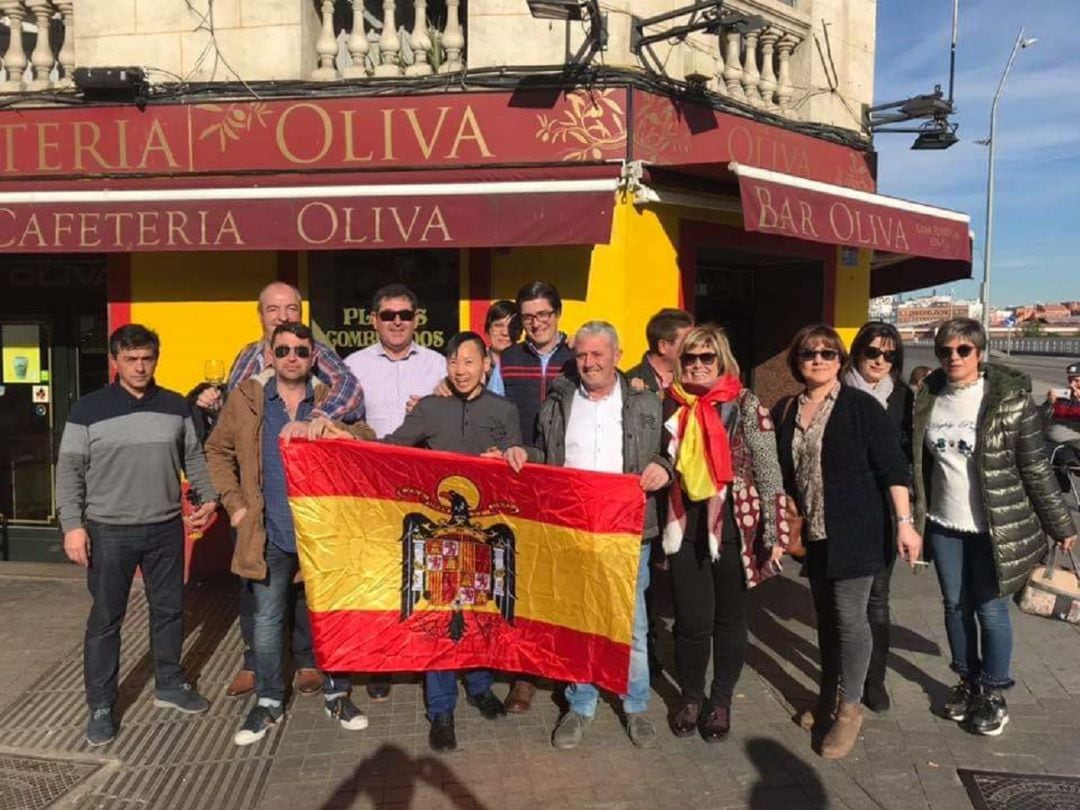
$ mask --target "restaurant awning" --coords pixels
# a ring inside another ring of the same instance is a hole
[[[279,250],[443,248],[609,243],[619,168],[614,166],[602,176],[447,182],[379,182],[369,174],[352,182],[340,175],[315,184],[274,183],[274,179],[245,177],[217,178],[215,183],[144,186],[132,181],[121,187],[94,185],[89,181],[53,188],[0,191],[0,253],[236,250]]]

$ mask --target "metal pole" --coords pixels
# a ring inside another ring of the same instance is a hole
[[[948,102],[951,110],[953,101],[955,69],[957,45],[958,33],[958,14],[959,0],[954,0],[952,23],[952,27],[949,76],[949,83]]]
[[[990,326],[990,299],[991,281],[994,185],[997,111],[1000,98],[1007,78],[1010,72],[1017,53],[1024,42],[1024,29],[1021,27],[1009,58],[992,101],[990,123],[986,213],[984,241],[984,266],[981,296],[983,325],[988,331]]]

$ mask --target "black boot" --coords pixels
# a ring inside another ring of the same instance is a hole
[[[431,726],[429,732],[429,745],[435,752],[447,752],[456,750],[457,746],[453,713],[437,714],[431,721]]]
[[[864,687],[863,703],[875,713],[887,712],[891,705],[891,701],[886,689],[885,682],[890,641],[890,625],[873,623],[871,627],[872,639],[873,644],[870,662]]]

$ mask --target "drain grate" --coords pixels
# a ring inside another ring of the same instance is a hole
[[[0,754],[0,809],[5,810],[36,810],[47,807],[97,771],[102,765],[89,762]]]
[[[975,810],[1060,810],[1064,808],[1080,808],[1080,778],[1076,777],[1035,774],[1022,774],[962,769],[957,770]]]

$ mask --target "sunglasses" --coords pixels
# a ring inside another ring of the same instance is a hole
[[[955,347],[944,346],[935,348],[935,354],[939,360],[946,360],[951,358],[954,353],[961,358],[967,358],[975,352],[975,346],[968,344],[962,344]]]
[[[896,350],[882,350],[876,347],[869,346],[863,349],[862,356],[868,360],[876,360],[883,357],[886,362],[891,364],[895,362],[897,354]]]
[[[378,317],[381,322],[393,322],[396,318],[400,318],[404,322],[410,322],[414,320],[415,314],[414,310],[383,310],[378,312]]]
[[[294,353],[298,358],[305,359],[311,357],[311,348],[303,345],[293,346],[280,345],[273,348],[274,356],[279,359],[283,359],[289,356],[290,353]]]
[[[804,349],[799,351],[798,356],[800,360],[807,362],[812,361],[818,357],[825,361],[830,362],[836,360],[839,356],[839,352],[834,349]]]
[[[717,362],[718,355],[714,352],[705,352],[701,353],[686,353],[680,356],[680,361],[683,367],[690,367],[699,362],[703,365],[710,366]]]

